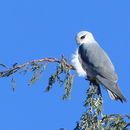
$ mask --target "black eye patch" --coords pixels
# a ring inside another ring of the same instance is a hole
[[[85,37],[85,34],[84,36],[79,37],[82,39],[86,38]]]

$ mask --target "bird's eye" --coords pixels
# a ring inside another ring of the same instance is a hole
[[[84,36],[79,37],[82,39],[86,38],[85,37],[85,34]]]

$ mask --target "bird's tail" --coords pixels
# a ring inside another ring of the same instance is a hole
[[[107,89],[107,91],[109,95],[112,100],[120,100],[122,103],[123,101],[127,102],[125,97],[123,95],[119,96],[118,96],[114,93],[111,91]],[[119,89],[119,88],[118,87],[118,89]]]
[[[98,78],[98,80],[107,90],[111,99],[115,100],[119,100],[118,99],[122,102],[125,101],[123,102],[127,102],[126,99],[122,94],[118,86],[117,87],[117,83],[116,85],[115,83],[108,80],[100,76],[96,77]]]
[[[123,96],[123,99],[118,96],[109,90],[107,88],[107,91],[109,95],[112,100],[118,100],[118,98],[121,102],[125,101],[126,103],[126,100]]]

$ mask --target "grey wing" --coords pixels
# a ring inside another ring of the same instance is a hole
[[[117,80],[118,78],[115,72],[114,67],[111,61],[107,55],[101,47],[96,43],[92,44],[86,45],[88,44],[83,44],[79,47],[79,51],[80,59],[82,60],[82,64],[83,68],[87,69],[85,70],[89,69],[91,70],[91,74],[92,72],[95,76],[97,81],[109,90],[115,94],[120,98],[123,100],[126,100],[122,94],[121,93],[118,87],[117,86]]]
[[[83,44],[79,47],[79,51],[80,59],[81,59],[83,68],[87,67],[85,68],[87,69],[91,69],[95,75],[99,75],[103,77],[113,81],[117,81],[118,78],[114,70],[114,67],[109,58],[102,48],[96,43],[95,44],[91,44],[89,45]]]

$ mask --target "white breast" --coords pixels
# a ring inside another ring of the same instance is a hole
[[[76,51],[72,56],[72,61],[71,59],[72,64],[76,67],[76,70],[79,76],[81,76],[85,77],[87,75],[85,71],[83,69],[79,61],[79,60],[78,56],[79,57],[78,53],[78,49],[76,49]]]

